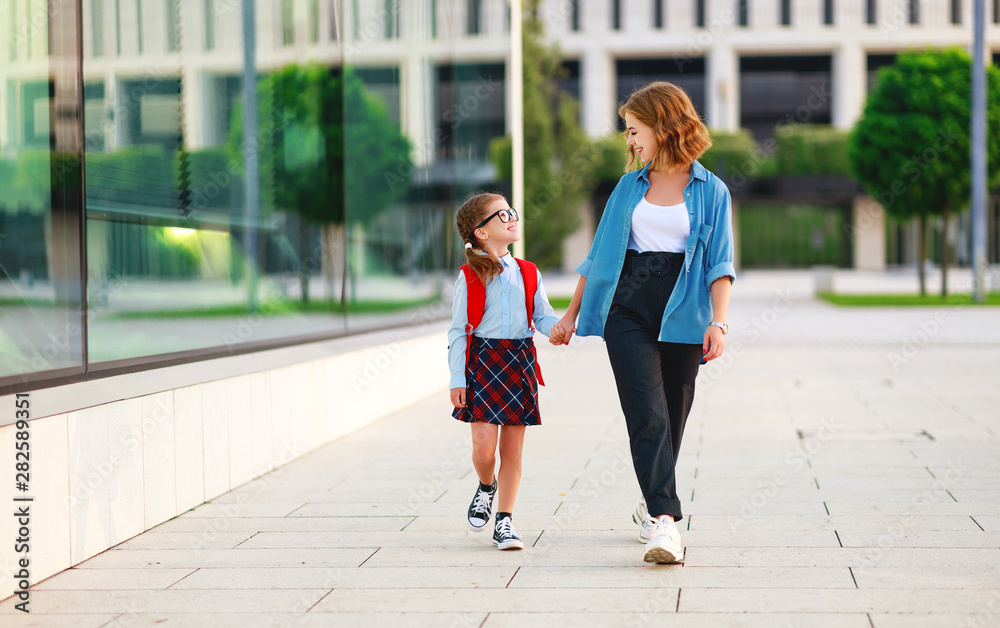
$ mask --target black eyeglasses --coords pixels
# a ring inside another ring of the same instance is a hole
[[[499,216],[502,223],[506,223],[512,220],[517,221],[519,220],[518,214],[516,210],[512,208],[507,209],[503,209],[493,213],[476,226],[474,230],[481,228],[493,218]]]

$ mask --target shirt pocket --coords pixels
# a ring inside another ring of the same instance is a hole
[[[702,224],[699,231],[698,237],[702,248],[707,249],[708,244],[711,234],[713,231],[713,226],[708,224]]]

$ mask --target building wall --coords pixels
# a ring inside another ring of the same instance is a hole
[[[30,449],[30,491],[14,492],[14,463],[2,465],[0,479],[7,495],[6,504],[30,504],[30,581],[34,584],[345,435],[432,394],[441,395],[443,417],[447,411],[444,389],[448,376],[444,349],[447,341],[442,331],[404,329],[323,343],[329,356],[275,367],[274,351],[226,359],[221,367],[209,362],[183,369],[246,371],[248,364],[258,365],[258,370],[119,399],[46,416],[32,415],[27,432]],[[129,375],[73,385],[77,398],[86,399],[121,388]],[[24,555],[0,552],[0,589],[5,597],[16,589],[14,561]],[[41,409],[74,402],[53,400],[69,391],[54,388],[31,392],[32,407]],[[19,430],[13,423],[0,428],[0,451],[14,452]],[[13,516],[0,517],[0,536],[13,543],[19,528]],[[0,397],[2,408],[14,408],[14,396]],[[22,496],[34,496],[33,502],[12,502]],[[158,380],[169,387],[171,377],[163,374]],[[220,519],[220,533],[227,525]]]

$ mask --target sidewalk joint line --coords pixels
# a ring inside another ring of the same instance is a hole
[[[335,588],[332,588],[322,596],[305,611],[306,613],[310,612],[314,608],[335,590]]]
[[[413,516],[413,517],[410,522],[409,522],[400,529],[401,533],[403,531],[417,519],[417,516]]]
[[[913,456],[914,459],[919,459],[919,458],[915,452],[914,453],[912,449],[908,449],[909,453]]]
[[[853,568],[849,566],[848,568],[853,581],[856,589],[859,588],[856,579],[855,575],[853,573]]]
[[[374,552],[370,555],[357,567],[361,567],[369,561],[381,548],[381,547],[377,548],[376,548]]]
[[[870,613],[866,613],[869,623],[871,627],[871,628],[875,628],[872,618]]]
[[[692,489],[691,496],[690,502],[691,500],[693,503],[694,499],[695,489]]]
[[[687,519],[688,520],[687,525],[687,531],[690,531],[691,521],[692,517],[690,514]]]
[[[505,588],[509,588],[509,587],[511,583],[518,573],[521,567],[519,566],[518,566],[511,578],[508,582]]]
[[[677,600],[675,608],[675,613],[679,613],[679,608],[681,592],[681,587],[680,589],[679,587],[678,592]]]
[[[814,483],[817,489],[817,490],[821,490],[819,485],[818,482],[818,478],[815,478],[814,476]]]
[[[958,501],[950,491],[951,490],[946,489],[945,492],[957,503]]]
[[[460,477],[459,479],[463,480],[475,469],[471,468],[469,469],[468,469],[466,473],[461,476]]]
[[[936,477],[933,473],[929,468],[929,466],[925,466],[925,468],[932,478],[936,479]]]
[[[589,465],[592,460],[592,458],[588,458],[588,459],[583,468],[585,469],[588,468]]]
[[[829,516],[830,514],[827,504],[824,499],[824,501],[822,502],[827,515]]]
[[[437,501],[441,499],[448,491],[446,489],[442,494],[437,497],[432,503],[437,503]]]
[[[198,567],[193,569],[190,573],[186,574],[176,581],[172,583],[165,588],[170,589],[174,586],[182,581],[188,577],[201,570],[202,568]]]
[[[695,467],[694,472],[693,479],[697,479],[698,469],[699,468]]]
[[[229,549],[236,549],[240,547],[243,543],[245,543],[253,538],[258,535],[262,531],[258,531],[253,533],[253,534],[237,544],[231,548]]]
[[[553,513],[553,517],[554,516],[556,515],[563,504],[565,502],[560,501],[559,505],[557,507]]]
[[[579,478],[575,478],[569,490],[571,491],[576,485],[579,480]]]
[[[535,541],[532,543],[532,547],[535,547],[542,536],[546,530],[542,530],[539,534]]]
[[[922,430],[921,434],[927,437],[930,441],[934,441],[936,440],[934,436],[929,433],[925,428],[924,430]]]
[[[976,521],[974,517],[970,515],[970,517],[973,521],[980,529],[981,531],[985,531],[985,529]]]
[[[839,536],[839,532],[836,530],[835,529],[835,534],[838,541],[839,546],[842,548],[844,547],[842,542]]]
[[[482,628],[486,623],[491,613],[489,612],[488,611],[482,622],[479,626],[479,628]]]

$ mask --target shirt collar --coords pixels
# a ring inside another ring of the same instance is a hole
[[[515,265],[514,256],[510,253],[509,253],[499,258],[501,262],[508,267]]]
[[[692,163],[691,170],[691,178],[703,181],[707,180],[707,170],[703,167],[697,159]],[[642,179],[649,185],[648,172],[651,163],[647,163],[644,167],[637,171],[636,170],[637,181]]]

